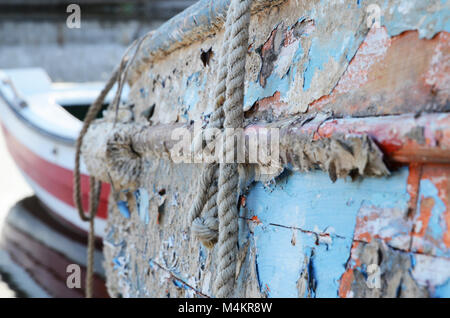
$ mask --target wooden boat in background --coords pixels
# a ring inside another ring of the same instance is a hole
[[[9,212],[1,232],[0,245],[2,255],[0,265],[2,272],[8,273],[14,286],[28,296],[41,297],[47,296],[60,297],[83,297],[86,265],[86,251],[88,223],[81,221],[73,202],[73,173],[75,153],[75,142],[82,125],[82,121],[90,105],[102,88],[103,83],[52,83],[43,69],[33,68],[0,71],[0,120],[7,147],[18,168],[36,195],[19,201]],[[105,184],[102,188],[100,202],[95,224],[96,244],[94,274],[94,297],[107,297],[102,259],[102,239],[105,231],[109,190],[109,185]],[[66,285],[68,264],[79,264],[81,272],[82,288],[69,289]],[[81,166],[84,208],[88,206],[89,177],[82,161]],[[105,108],[112,99],[111,93],[105,101]]]
[[[102,83],[52,83],[43,69],[34,68],[32,69],[19,69],[0,71],[0,119],[8,150],[25,178],[32,188],[41,202],[46,206],[52,215],[60,220],[86,232],[88,227],[87,223],[80,220],[73,202],[73,173],[75,153],[75,141],[81,128],[83,118],[92,102],[98,94],[102,87]],[[106,184],[102,190],[95,231],[98,237],[103,237],[107,212],[107,202],[110,186]],[[83,162],[81,166],[84,205],[86,210],[88,203],[89,179]],[[110,102],[112,97],[110,93],[105,102]]]

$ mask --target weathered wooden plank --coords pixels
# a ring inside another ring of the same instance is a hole
[[[448,166],[450,158],[448,100],[448,3],[440,1],[372,1],[382,12],[380,27],[367,25],[367,3],[291,1],[252,13],[247,60],[244,108],[247,134],[269,127],[279,127],[286,153],[299,140],[317,141],[341,134],[345,136],[369,135],[383,152],[388,162],[405,164],[396,171],[393,164],[391,177],[340,179],[333,184],[324,172],[299,173],[287,169],[279,177],[263,183],[253,183],[241,196],[240,248],[236,296],[360,297],[447,296],[449,272],[446,241],[437,239],[445,232],[442,221],[437,228],[433,218],[447,219],[447,215],[436,202],[442,201],[442,184],[435,185],[437,179],[428,172],[432,163]],[[190,206],[200,167],[190,164],[174,164],[169,160],[155,160],[151,153],[164,153],[163,158],[170,159],[170,149],[178,141],[171,138],[172,129],[184,127],[191,131],[194,122],[206,126],[212,110],[211,98],[215,83],[217,62],[223,38],[222,17],[213,10],[211,14],[199,9],[177,17],[157,32],[157,40],[151,44],[151,38],[144,43],[145,52],[138,56],[138,65],[131,80],[131,99],[124,122],[142,128],[139,141],[130,136],[133,158],[143,157],[138,191],[121,194],[129,212],[126,219],[112,205],[106,259],[120,261],[120,266],[108,268],[112,294],[124,291],[127,296],[193,296],[194,290],[213,297],[211,284],[216,274],[217,249],[208,250],[190,239],[189,225],[183,221]],[[374,268],[379,270],[381,287],[373,287],[370,280]],[[429,220],[418,240],[414,229],[424,219]],[[171,272],[158,270],[149,260],[156,262]],[[100,133],[91,135],[99,140],[108,137]],[[103,148],[97,153],[99,162],[104,158]],[[158,37],[167,34],[174,31],[167,41]],[[438,268],[436,277],[432,276],[433,267]]]
[[[412,243],[412,250],[418,253],[425,253],[433,256],[450,258],[450,165],[427,165],[423,167],[420,182],[420,186],[418,194],[418,202],[417,211],[414,220],[414,237]]]
[[[446,24],[446,4],[435,1],[433,5],[417,1],[410,2],[407,14],[401,3],[374,1],[383,14],[380,27],[367,27],[367,6],[355,3],[347,5],[335,3],[320,10],[316,10],[319,4],[300,1],[285,1],[274,9],[266,8],[253,16],[246,70],[248,74],[246,83],[245,104],[246,116],[253,120],[263,119],[272,120],[299,114],[329,110],[337,115],[372,116],[427,111],[448,111],[448,83],[449,53],[448,36],[450,25]],[[173,29],[176,37],[163,43],[167,37],[160,37],[158,33],[144,44],[147,53],[140,54],[141,70],[130,80],[134,89],[133,94],[138,113],[155,103],[155,111],[151,121],[158,123],[186,122],[206,118],[211,111],[208,102],[215,76],[214,70],[216,66],[222,38],[220,10],[213,6],[210,18],[200,9],[188,13],[195,15],[186,20],[180,15],[158,31],[166,33]],[[200,53],[212,50],[209,64],[203,64]],[[202,27],[215,32],[202,32]],[[342,22],[341,16],[349,17]]]
[[[319,172],[304,174],[287,174],[272,185],[257,184],[251,188],[247,197],[246,217],[256,216],[259,221],[249,225],[254,237],[260,280],[263,287],[266,283],[270,290],[269,295],[275,297],[295,297],[308,295],[298,295],[297,283],[300,273],[306,270],[310,271],[310,280],[315,279],[315,286],[309,293],[317,297],[337,297],[341,277],[345,270],[353,240],[363,239],[364,230],[360,221],[364,216],[366,207],[375,207],[384,211],[388,219],[379,219],[379,231],[393,235],[401,234],[401,229],[391,222],[398,217],[388,212],[397,209],[400,213],[400,218],[407,213],[409,197],[406,189],[408,169],[403,168],[387,179],[371,178],[358,181],[340,180],[333,184],[325,173]],[[410,228],[404,233],[409,239]],[[376,231],[367,228],[375,237]],[[354,230],[357,234],[354,239]]]

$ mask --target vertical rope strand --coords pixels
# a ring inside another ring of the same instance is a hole
[[[224,117],[223,104],[225,100],[226,88],[226,80],[228,72],[227,68],[229,43],[228,39],[231,33],[231,27],[226,27],[225,29],[221,53],[219,57],[216,84],[214,92],[213,109],[207,128],[223,128]],[[188,215],[188,224],[193,224],[194,220],[200,216],[207,202],[210,202],[210,207],[213,208],[217,205],[215,200],[217,191],[211,184],[214,176],[218,176],[219,165],[215,164],[208,164],[202,171],[199,181],[197,193]],[[196,225],[192,228],[194,236],[201,240],[205,246],[212,247],[217,240],[207,227],[203,219],[196,221]],[[194,154],[202,150],[203,141],[201,135],[196,137],[200,139],[194,140]],[[234,9],[230,3],[226,20],[226,25],[231,25],[231,14],[228,14]],[[205,233],[210,233],[206,235],[212,239],[205,242]],[[214,213],[208,215],[215,218]],[[213,205],[211,203],[214,198]]]
[[[93,298],[93,276],[95,244],[95,217],[99,202],[101,190],[101,182],[96,180],[94,177],[90,177],[90,196],[89,209],[90,213],[89,220],[88,246],[87,253],[86,285],[85,292],[86,298]]]
[[[227,66],[228,70],[226,82],[226,99],[223,107],[225,115],[224,125],[225,131],[225,159],[230,153],[236,154],[237,149],[232,135],[227,128],[243,128],[243,107],[245,76],[245,64],[248,44],[251,0],[233,0],[232,4],[234,8],[230,13],[232,22]],[[231,296],[234,290],[236,266],[238,235],[238,196],[239,180],[238,163],[220,163],[219,190],[217,199],[219,223],[219,248],[218,255],[219,259],[218,272],[215,283],[216,297],[222,298]]]

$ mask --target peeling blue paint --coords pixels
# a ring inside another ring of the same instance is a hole
[[[205,248],[202,244],[199,248],[199,263],[202,271],[205,267],[207,255],[207,251],[206,253]]]
[[[329,41],[324,41],[319,38],[314,37],[308,54],[309,58],[305,65],[303,89],[305,91],[309,89],[314,75],[317,70],[323,70],[323,66],[332,58],[340,65],[343,57],[349,62],[351,61],[363,39],[362,35],[356,36],[354,30],[344,30],[340,29],[334,31]]]
[[[140,220],[147,225],[149,222],[149,196],[148,191],[144,188],[139,188],[139,189],[134,192],[134,193],[136,200],[137,209]]]
[[[270,288],[269,297],[298,297],[297,281],[304,268],[305,255],[309,255],[314,249],[314,273],[317,283],[315,293],[316,297],[338,297],[339,280],[345,270],[345,266],[350,254],[357,214],[364,201],[380,207],[397,207],[406,208],[409,200],[409,196],[406,189],[408,173],[408,168],[404,167],[387,178],[368,178],[355,182],[339,179],[333,184],[326,173],[319,171],[308,173],[294,173],[279,180],[271,193],[266,191],[261,183],[255,184],[251,189],[247,199],[247,216],[256,215],[262,223],[254,228],[260,283],[263,287],[267,284]],[[325,244],[317,239],[317,232],[330,232],[331,242]],[[295,246],[291,243],[295,234]],[[291,229],[295,227],[303,230]]]
[[[419,38],[425,38],[430,39],[438,32],[443,31],[450,32],[450,7],[447,0],[440,1],[440,5],[437,1],[435,5],[430,5],[429,1],[417,0],[403,0],[390,7],[389,3],[385,2],[381,12],[389,13],[392,9],[392,18],[386,20],[384,15],[381,16],[381,24],[386,26],[389,35],[394,36],[398,35],[405,31],[412,30],[418,30],[419,34]]]
[[[140,88],[139,90],[141,98],[145,98],[148,97],[148,89],[146,88]]]
[[[126,243],[123,239],[120,240],[116,243],[114,239],[114,235],[116,231],[115,228],[115,226],[111,226],[111,228],[110,230],[107,234],[104,239],[104,242],[114,247],[122,247],[127,244]]]
[[[356,30],[341,26],[334,30],[332,35],[325,40],[316,36],[312,40],[311,46],[308,52],[308,60],[304,65],[303,80],[303,91],[310,89],[312,80],[315,72],[318,70],[323,70],[323,66],[333,58],[336,63],[341,64],[345,58],[347,62],[350,62],[364,39],[364,34]],[[315,8],[307,15],[315,21],[316,25],[321,25],[326,24],[325,21],[329,19],[329,13],[322,10],[316,11]],[[359,11],[358,15],[362,13]],[[325,2],[323,5],[327,5]]]
[[[276,74],[272,73],[266,80],[266,84],[265,87],[262,87],[259,82],[250,82],[245,94],[244,99],[244,109],[248,109],[256,102],[264,98],[272,96],[278,91],[280,92],[281,96],[283,96],[289,91],[290,83],[290,78],[286,75],[281,78]]]
[[[246,90],[244,98],[244,109],[248,109],[256,102],[261,99],[273,96],[277,91],[280,92],[281,98],[282,100],[284,98],[290,89],[293,81],[297,72],[297,64],[299,60],[303,57],[304,51],[300,41],[298,41],[298,47],[291,62],[291,66],[285,75],[280,78],[280,76],[274,72],[266,79],[266,83],[265,87],[262,87],[258,80],[255,82],[249,82],[249,85]],[[298,24],[305,20],[304,16],[298,19]],[[310,36],[307,34],[303,35],[304,36]],[[287,28],[290,30],[291,26]]]
[[[113,259],[114,266],[114,270],[117,270],[119,274],[123,274],[126,270],[128,266],[129,258],[129,256],[125,253],[126,249],[126,242],[124,242],[121,246],[119,250]]]
[[[416,259],[417,258],[415,258],[413,253],[410,253],[411,268],[414,268],[415,267],[417,262]]]
[[[118,259],[117,257],[113,259],[114,267],[115,271],[116,270],[122,266],[122,264],[119,259],[119,257]]]
[[[182,91],[184,92],[183,99],[183,104],[186,108],[184,116],[187,119],[189,119],[187,114],[189,110],[195,109],[200,99],[200,93],[204,88],[206,84],[207,76],[203,76],[203,79],[200,81],[201,72],[196,72],[191,75],[185,80],[185,85]]]
[[[441,243],[437,246],[433,246],[433,254],[436,256],[446,257],[450,257],[450,250],[447,249],[444,243],[444,236],[447,231],[447,227],[445,218],[446,206],[439,196],[438,190],[434,184],[430,180],[426,179],[422,179],[420,183],[419,198],[418,206],[420,206],[423,198],[433,198],[434,203],[428,223],[426,231],[426,235],[432,237],[434,241]]]
[[[419,38],[430,38],[440,31],[450,32],[450,9],[446,0],[441,0],[441,6],[437,6],[431,10],[427,1],[416,0],[412,1],[408,0],[391,5],[387,0],[381,7],[381,24],[386,26],[389,35],[394,36],[408,30],[419,30]],[[325,64],[329,62],[331,58],[338,64],[351,61],[365,37],[365,33],[357,30],[342,27],[333,31],[332,35],[326,40],[314,37],[308,53],[308,61],[302,66],[303,70],[303,91],[310,90],[313,77],[317,70],[323,70]],[[281,78],[276,74],[271,74],[266,80],[266,86],[262,87],[258,81],[249,83],[244,99],[244,109],[249,109],[256,101],[272,96],[278,91],[283,99],[290,89],[290,85],[297,74],[299,67],[298,63],[305,53],[299,40],[299,47],[291,64],[288,74]],[[327,12],[318,11],[314,8],[304,15],[315,20],[317,25],[321,24],[324,19],[328,19]],[[353,18],[359,18],[359,15],[366,13],[362,5],[362,1],[357,0],[357,6],[362,10]],[[393,13],[386,19],[389,10]],[[301,17],[298,21],[302,21],[305,17]]]
[[[432,294],[432,297],[443,298],[450,298],[450,279],[448,279],[445,283],[439,286],[437,286]]]
[[[184,283],[177,279],[173,279],[172,281],[175,286],[182,289],[188,290],[192,289],[189,287],[185,284]]]
[[[117,202],[117,206],[119,211],[122,215],[123,216],[128,219],[130,218],[130,212],[129,210],[127,201],[124,201],[122,200]]]
[[[429,263],[430,270],[425,272],[419,273],[422,285],[426,285],[431,297],[434,298],[450,298],[450,280],[449,276],[448,265],[444,265],[445,263],[441,263],[442,260],[446,260],[446,258],[441,258],[434,256],[425,256],[433,259],[434,261]],[[424,254],[419,254],[409,253],[411,261],[411,272],[419,262],[416,258],[421,256],[424,257]],[[441,275],[445,275],[443,279],[441,281]]]

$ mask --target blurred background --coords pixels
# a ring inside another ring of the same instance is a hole
[[[192,0],[36,0],[0,0],[0,69],[39,67],[44,68],[54,82],[74,82],[103,81],[107,79],[114,68],[119,62],[127,47],[132,41],[157,27],[196,1]],[[0,134],[0,226],[10,208],[19,200],[33,193],[21,175],[6,148],[3,134]],[[67,28],[66,21],[68,16],[67,7],[73,3],[81,7],[81,28]],[[0,298],[22,296],[14,291],[15,287],[8,285],[8,276],[0,272]],[[6,257],[0,252],[4,262]]]
[[[75,81],[79,82],[105,80],[118,62],[127,46],[135,39],[158,26],[196,1],[190,0],[39,0],[0,0],[0,68],[11,68],[36,66],[43,67],[54,81]],[[69,15],[66,11],[67,6],[72,3],[78,4],[81,9],[81,29],[71,29],[66,26],[66,20]]]

